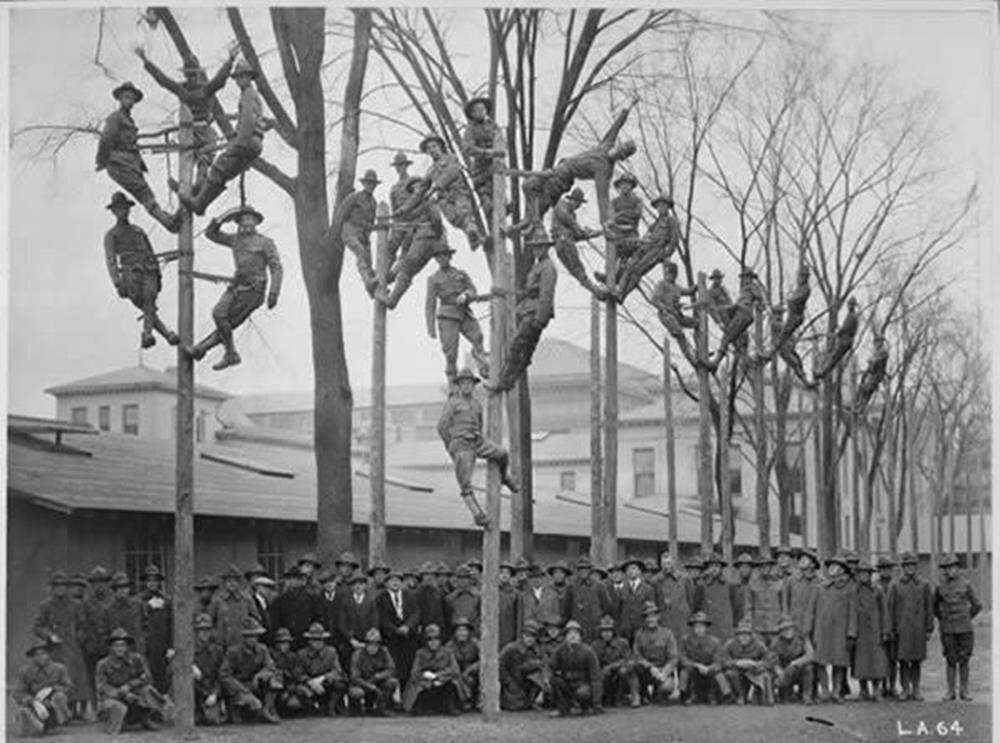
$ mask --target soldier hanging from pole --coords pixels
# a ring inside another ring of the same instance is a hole
[[[857,310],[857,300],[853,296],[847,300],[848,313],[828,342],[828,348],[825,363],[814,375],[816,381],[821,380],[837,367],[851,351],[859,325],[859,318]]]
[[[857,391],[857,398],[854,404],[854,411],[860,415],[865,409],[878,388],[886,378],[889,353],[885,335],[879,334],[874,337],[874,352],[863,372]]]
[[[680,302],[682,296],[695,296],[697,288],[682,288],[676,284],[679,269],[676,263],[668,260],[665,264],[665,276],[658,284],[651,297],[650,302],[656,308],[660,321],[677,343],[684,356],[693,368],[700,364],[684,330],[686,328],[695,329],[698,324],[695,318],[686,316],[682,311]]]
[[[602,236],[602,230],[587,229],[581,226],[576,219],[576,212],[582,204],[586,203],[586,199],[581,189],[577,187],[559,201],[553,209],[550,224],[552,238],[554,242],[557,256],[562,264],[577,281],[600,301],[607,299],[607,292],[588,278],[575,242]]]
[[[408,169],[413,163],[404,151],[398,150],[392,159],[391,164],[397,174],[397,181],[390,186],[389,200],[391,216],[394,222],[401,219],[403,206],[412,194],[409,188],[411,182],[421,179],[408,173]],[[397,274],[399,269],[398,259],[404,255],[412,240],[414,228],[394,225],[389,234],[387,249],[388,250],[387,263],[389,267],[389,281],[393,280]]]
[[[405,224],[411,234],[404,243],[403,252],[398,261],[391,292],[379,288],[375,294],[375,299],[385,303],[388,309],[394,309],[412,283],[413,279],[421,272],[441,245],[448,246],[441,213],[437,202],[430,197],[432,185],[427,178],[413,178],[407,186],[408,198],[393,214],[394,224]]]
[[[476,97],[469,100],[464,107],[467,124],[463,132],[460,149],[468,165],[469,173],[472,185],[483,211],[487,226],[492,224],[493,178],[494,163],[503,159],[506,151],[493,148],[500,128],[493,119],[493,106],[489,99],[484,97]]]
[[[443,244],[438,244],[434,256],[440,268],[428,278],[425,305],[425,312],[428,334],[431,338],[439,337],[446,364],[445,372],[450,386],[454,385],[457,369],[457,361],[460,336],[466,337],[472,347],[472,355],[483,378],[489,374],[488,356],[484,346],[484,335],[479,322],[473,314],[470,307],[471,302],[489,299],[491,295],[481,296],[477,294],[475,286],[466,272],[451,265],[451,259],[456,251]]]
[[[765,298],[755,272],[750,269],[744,269],[740,275],[740,290],[735,304],[731,305],[727,308],[720,308],[727,318],[720,345],[715,355],[709,362],[710,368],[716,368],[726,353],[730,345],[736,346],[738,355],[743,356],[748,341],[746,337],[747,331],[753,322],[755,306],[763,306]]]
[[[796,331],[800,328],[804,321],[807,302],[810,295],[809,281],[810,277],[810,269],[802,256],[798,268],[796,286],[787,299],[788,317],[780,327],[780,333],[774,338],[771,352],[762,356],[762,360],[766,362],[776,353],[780,354],[785,347],[792,339]],[[772,332],[776,329],[772,323]]]
[[[659,194],[650,203],[657,212],[657,216],[642,239],[618,240],[617,245],[619,263],[613,289],[615,300],[620,304],[638,287],[643,277],[652,269],[670,259],[680,245],[680,228],[676,217],[673,213],[674,202],[671,197],[665,194]],[[599,282],[607,284],[607,279],[603,272],[595,272],[595,277]]]
[[[807,378],[802,360],[793,343],[780,340],[787,335],[787,324],[794,321],[790,317],[788,322],[783,322],[784,307],[775,304],[772,308],[770,321],[772,340],[772,353],[776,353],[807,389],[814,389],[816,385]],[[767,357],[762,355],[762,361],[766,361]]]
[[[377,205],[373,194],[377,185],[381,183],[375,171],[370,169],[361,177],[362,190],[351,193],[342,202],[333,219],[333,231],[341,235],[344,244],[355,256],[358,271],[369,297],[374,297],[378,282],[372,263],[370,236],[374,228]]]
[[[472,197],[464,177],[458,156],[448,152],[446,143],[442,137],[432,133],[426,136],[419,144],[419,151],[431,158],[431,165],[424,177],[430,181],[429,198],[436,202],[441,212],[451,225],[465,233],[471,250],[476,251],[483,242],[476,220]]]

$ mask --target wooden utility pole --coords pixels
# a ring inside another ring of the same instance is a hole
[[[180,341],[177,350],[176,459],[176,488],[174,521],[173,610],[174,614],[173,633],[172,689],[176,707],[174,724],[178,736],[194,735],[195,720],[193,680],[194,646],[192,618],[194,559],[194,505],[193,500],[194,478],[194,360],[184,351],[194,344],[194,278],[192,274],[194,266],[192,215],[185,209],[180,209],[181,220],[178,238],[178,330]],[[179,136],[179,180],[181,193],[190,198],[194,159],[192,117],[189,109],[181,104]]]
[[[852,518],[851,523],[853,534],[853,546],[856,551],[861,551],[861,512],[862,508],[861,495],[861,452],[858,438],[859,434],[860,417],[852,411],[850,415],[851,425],[850,433],[851,447],[850,465],[852,505]],[[857,398],[858,390],[858,373],[857,356],[852,354],[849,367],[852,405]],[[863,555],[867,559],[868,555]]]
[[[604,560],[602,539],[604,532],[603,465],[602,435],[601,431],[602,405],[601,382],[602,378],[600,346],[600,304],[595,296],[591,294],[590,305],[590,479],[591,501],[591,542],[590,557],[593,562],[602,566],[608,566],[608,562]]]
[[[369,465],[370,507],[368,549],[368,566],[386,560],[385,456],[386,438],[386,399],[385,395],[387,306],[381,301],[374,301],[373,306],[372,367],[371,387],[372,401],[370,425],[371,432]],[[377,233],[375,267],[380,289],[384,289],[388,270],[388,250],[389,208],[385,202],[379,202],[375,229]]]
[[[617,488],[618,466],[618,360],[617,327],[617,303],[613,297],[605,301],[605,345],[604,454],[604,478],[603,495],[604,513],[602,557],[605,565],[617,561]],[[599,178],[595,183],[598,200],[600,223],[604,225],[611,216],[608,181]],[[609,283],[614,283],[614,278],[617,274],[617,249],[614,240],[606,240],[605,270]]]
[[[672,403],[672,392],[670,334],[665,334],[663,344],[663,376],[664,416],[666,447],[668,518],[668,537],[670,553],[672,559],[675,564],[679,561],[679,553],[677,527],[676,454],[674,421]]]
[[[713,515],[712,508],[713,480],[713,457],[712,452],[710,391],[708,370],[699,364],[697,371],[699,386],[699,454],[697,483],[701,510],[701,549],[704,554],[711,551],[713,540]],[[706,310],[707,294],[706,278],[704,272],[699,272],[697,278],[698,285],[697,300],[695,307],[697,326],[695,330],[696,356],[699,360],[706,360],[708,356],[708,319]]]
[[[482,715],[485,722],[496,723],[499,719],[500,708],[499,653],[499,596],[498,579],[500,556],[501,530],[500,477],[498,466],[490,462],[487,473],[486,507],[489,523],[483,530],[482,548],[483,574],[481,594],[482,616],[480,647],[480,687],[482,691]],[[500,293],[495,293],[491,301],[490,334],[490,382],[494,387],[498,384],[502,359],[502,317],[505,307],[505,297],[510,288],[512,271],[505,245],[501,222],[506,212],[506,204],[503,173],[499,168],[495,168],[493,179],[492,235],[494,244],[491,270],[494,286],[500,289]],[[496,442],[502,441],[503,398],[501,394],[490,392],[487,405],[487,439]],[[499,131],[494,140],[495,149],[503,149],[503,136]],[[525,499],[530,501],[530,494],[525,494]]]
[[[971,571],[972,565],[972,555],[973,551],[972,544],[972,508],[971,481],[969,467],[965,467],[965,492],[964,505],[966,513],[966,569]]]
[[[755,441],[755,494],[760,554],[770,557],[771,552],[770,531],[768,456],[763,362],[758,360],[764,352],[764,314],[759,306],[754,307],[754,344],[756,355],[752,362],[752,389],[754,404]],[[777,407],[777,388],[774,389],[775,407]]]
[[[730,478],[730,401],[729,396],[733,386],[732,383],[734,375],[738,373],[739,361],[738,357],[731,362],[728,358],[723,364],[721,391],[719,397],[719,431],[717,437],[718,453],[717,457],[718,469],[716,478],[720,509],[721,531],[720,538],[724,560],[728,563],[732,563],[733,539],[732,490]]]

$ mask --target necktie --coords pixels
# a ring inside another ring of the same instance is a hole
[[[398,591],[394,591],[392,594],[393,598],[394,607],[398,617],[402,620],[403,614],[401,604],[401,600],[400,595]]]

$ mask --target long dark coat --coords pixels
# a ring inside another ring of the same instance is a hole
[[[608,598],[603,584],[588,577],[573,584],[570,590],[569,612],[570,618],[581,624],[583,641],[588,643],[597,637],[597,626],[608,608]]]
[[[645,607],[646,602],[655,602],[656,598],[655,588],[640,578],[637,588],[633,588],[632,582],[627,581],[622,591],[622,600],[620,614],[618,620],[618,634],[630,641],[636,631],[643,623],[642,612]]]
[[[81,602],[68,596],[51,598],[41,603],[35,626],[35,632],[38,637],[48,638],[54,635],[59,637],[62,643],[52,651],[52,659],[65,665],[73,684],[69,696],[69,701],[86,701],[90,699],[91,687],[80,642],[81,637],[85,636],[83,609]]]
[[[499,588],[499,621],[498,644],[500,648],[517,639],[519,631],[520,592],[511,584],[502,584]]]
[[[890,627],[883,592],[873,585],[859,583],[856,592],[856,607],[857,617],[856,622],[857,638],[854,659],[853,676],[860,680],[881,679],[887,675],[887,662],[882,644],[883,635],[888,634]]]
[[[739,592],[737,586],[727,581],[721,575],[711,580],[698,583],[695,590],[695,611],[704,611],[712,621],[711,628],[711,633],[722,640],[726,640],[733,636],[739,610]]]
[[[897,658],[901,661],[923,661],[927,655],[927,635],[934,629],[934,620],[932,602],[932,592],[929,583],[915,576],[911,579],[904,575],[890,586],[888,608],[891,630],[898,641]]]
[[[660,612],[660,625],[669,628],[674,634],[675,638],[682,637],[688,630],[687,622],[692,612],[692,606],[694,598],[694,587],[690,579],[675,571],[669,573],[659,572],[652,581],[656,594],[656,602]]]
[[[808,616],[809,636],[815,649],[815,662],[822,665],[832,665],[849,667],[851,660],[847,645],[848,636],[857,636],[856,624],[857,618],[855,586],[849,581],[841,579],[821,587],[814,597]]]
[[[805,635],[810,631],[807,622],[809,610],[821,585],[815,574],[808,578],[804,575],[794,576],[786,579],[784,590],[784,603],[785,609],[791,616],[800,631]]]
[[[154,685],[158,691],[165,693],[169,691],[170,683],[166,653],[173,645],[172,603],[169,597],[160,592],[147,592],[142,595],[142,613],[143,631],[146,638],[146,656]]]

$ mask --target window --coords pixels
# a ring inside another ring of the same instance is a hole
[[[742,457],[739,445],[730,445],[729,456],[729,477],[730,493],[733,498],[738,498],[742,496]]]
[[[634,497],[638,498],[651,496],[655,494],[655,454],[652,448],[633,449],[634,493]]]
[[[126,530],[124,560],[126,574],[136,587],[142,586],[143,572],[148,565],[156,565],[162,572],[166,573],[167,568],[166,564],[165,539],[168,535],[161,529],[153,527]]]
[[[197,414],[195,418],[195,439],[196,443],[203,443],[205,432],[205,414],[203,410]]]
[[[99,429],[103,431],[110,431],[110,419],[111,415],[110,406],[106,405],[101,405],[98,410],[99,424]]]
[[[272,526],[267,526],[258,531],[257,538],[257,560],[264,568],[270,576],[277,577],[283,575],[285,567],[284,556],[284,535],[282,529]]]
[[[560,491],[575,491],[575,486],[576,482],[575,475],[575,471],[564,471],[560,473]]]
[[[122,406],[122,430],[124,434],[139,435],[139,406],[136,404],[127,404]]]
[[[88,407],[75,407],[71,409],[71,422],[78,424],[86,424],[88,421]]]

